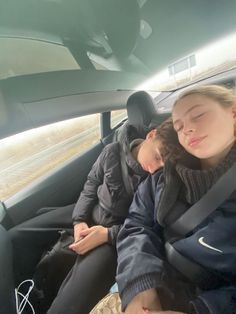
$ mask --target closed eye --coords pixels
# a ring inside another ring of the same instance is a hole
[[[199,114],[193,117],[193,120],[197,120],[206,114],[204,113],[206,112]]]
[[[174,128],[177,133],[183,129],[183,125],[178,125],[174,127]]]

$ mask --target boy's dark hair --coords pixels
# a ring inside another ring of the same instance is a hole
[[[157,127],[156,128],[157,133],[156,138],[161,141],[162,145],[161,146],[160,152],[162,156],[164,162],[168,160],[175,162],[183,155],[184,151],[183,147],[180,145],[176,131],[174,129],[172,119],[170,116],[168,119],[163,122]]]

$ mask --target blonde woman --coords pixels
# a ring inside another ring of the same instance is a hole
[[[235,135],[236,111],[236,99],[233,93],[224,87],[211,85],[199,87],[187,91],[178,98],[174,105],[172,113],[173,126],[178,136],[179,142],[184,149],[183,154],[177,154],[166,164],[162,173],[158,172],[152,176],[141,185],[136,193],[127,218],[118,236],[118,269],[117,280],[122,303],[122,307],[126,314],[169,313],[231,314],[236,313],[236,197],[235,192],[199,225],[183,238],[172,239],[172,245],[179,254],[189,261],[200,266],[210,275],[207,279],[200,276],[193,282],[167,262],[164,243],[167,227],[176,220],[194,204],[199,201],[218,180],[235,164],[236,158]]]

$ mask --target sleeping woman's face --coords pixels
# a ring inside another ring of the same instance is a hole
[[[178,101],[173,109],[172,114],[174,129],[176,130],[180,144],[192,155],[204,161],[205,165],[214,166],[223,159],[230,149],[235,141],[235,132],[234,132],[236,117],[236,106],[224,107],[218,102],[208,97],[197,94],[193,94],[182,98]]]

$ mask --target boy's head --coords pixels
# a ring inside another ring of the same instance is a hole
[[[159,169],[164,166],[164,162],[180,147],[177,135],[173,127],[172,119],[169,118],[156,128],[148,132],[145,139],[137,148],[136,154],[136,158],[144,170],[150,173],[153,173]]]
[[[136,157],[137,160],[144,170],[150,173],[153,173],[162,167],[164,166],[163,161],[160,153],[161,147],[161,143],[157,138],[157,131],[158,130],[154,129],[150,131],[149,131],[145,138],[137,148]]]

